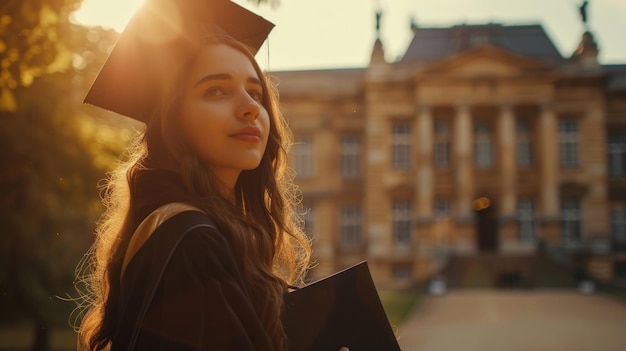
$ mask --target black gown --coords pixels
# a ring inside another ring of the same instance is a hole
[[[155,271],[165,256],[171,255],[146,312],[140,331],[135,350],[209,350],[213,351],[250,350],[273,350],[270,340],[253,306],[254,299],[248,292],[228,241],[224,235],[215,228],[202,227],[189,231],[182,239],[175,250],[171,250],[172,238],[181,235],[194,223],[209,220],[206,215],[192,210],[177,215],[160,225],[128,264],[122,279],[117,331],[112,343],[112,350],[127,350],[132,331],[135,327],[142,303],[148,298],[150,284],[154,279]],[[170,221],[179,221],[174,231]]]

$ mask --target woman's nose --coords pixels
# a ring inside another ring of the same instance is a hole
[[[249,119],[253,120],[257,118],[260,112],[259,102],[255,100],[246,92],[244,96],[240,100],[237,109],[236,113],[238,118],[243,119]]]

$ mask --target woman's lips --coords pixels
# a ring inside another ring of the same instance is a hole
[[[239,130],[229,135],[229,137],[242,141],[251,142],[260,142],[261,140],[261,133],[259,129],[257,128],[252,127],[248,127]]]

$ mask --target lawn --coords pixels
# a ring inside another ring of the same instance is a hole
[[[419,303],[421,295],[420,292],[408,290],[379,290],[378,292],[382,303],[390,323],[395,328],[399,327]]]
[[[31,350],[34,340],[34,324],[30,322],[21,322],[14,324],[0,326],[0,351],[9,350],[13,351],[26,350]],[[49,331],[51,351],[65,351],[76,350],[76,333],[68,326],[63,327],[56,327]]]

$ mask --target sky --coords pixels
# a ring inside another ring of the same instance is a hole
[[[410,26],[412,17],[419,27],[446,27],[461,24],[472,24],[499,23],[508,25],[521,24],[541,24],[563,56],[569,57],[576,48],[585,29],[580,18],[578,8],[582,0],[369,0],[281,0],[276,8],[266,4],[258,6],[247,0],[233,0],[277,24],[268,40],[256,56],[262,68],[272,71],[364,67],[368,64],[376,36],[375,23],[375,14],[378,9],[382,10],[381,34],[387,61],[393,62],[403,55],[412,37]],[[599,61],[604,64],[618,63],[626,64],[626,0],[589,0],[588,13],[588,23],[600,50]],[[110,27],[120,31],[143,0],[84,0],[83,6],[75,15],[75,20],[84,24]]]

